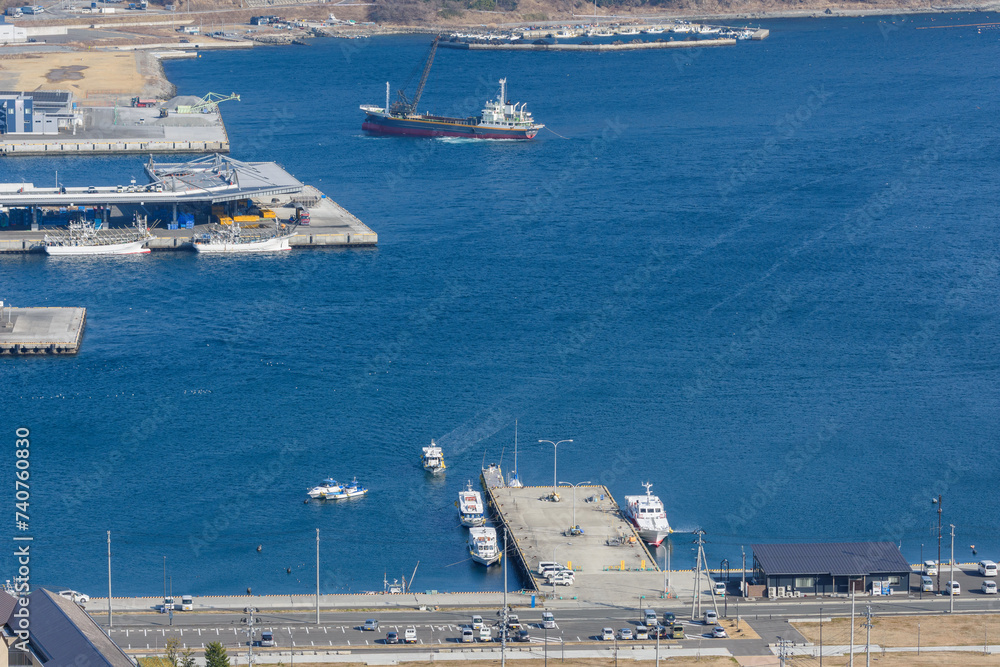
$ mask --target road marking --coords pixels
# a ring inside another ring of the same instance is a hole
[[[219,634],[219,630],[220,629],[216,628],[217,637]]]
[[[577,643],[578,642],[582,641],[578,635],[576,638]]]
[[[313,641],[310,641],[310,643],[312,646],[316,646],[315,645]]]
[[[324,633],[327,634],[328,634],[328,628],[326,627],[322,628],[324,629]]]
[[[344,626],[340,626],[340,628],[342,631],[342,632],[346,633],[345,627]]]

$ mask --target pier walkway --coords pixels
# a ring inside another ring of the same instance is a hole
[[[39,307],[33,308],[1,307],[0,312],[0,355],[67,354],[74,354],[78,352],[84,329],[86,318],[86,308]]]

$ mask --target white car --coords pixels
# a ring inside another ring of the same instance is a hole
[[[615,638],[615,631],[611,628],[603,628],[601,638],[604,641],[613,641]]]
[[[944,593],[952,595],[961,595],[961,587],[959,582],[955,581],[947,581],[944,587]]]
[[[936,575],[938,570],[937,563],[932,560],[925,560],[923,566],[925,575],[931,576]]]
[[[575,576],[569,572],[563,572],[549,578],[549,583],[556,585],[564,585],[568,586],[575,583]]]
[[[479,642],[491,642],[493,639],[491,630],[489,626],[484,625],[479,628]]]
[[[477,631],[483,627],[484,621],[482,617],[478,615],[475,615],[471,617],[472,628]]]
[[[997,594],[997,586],[996,581],[988,580],[984,581],[981,587],[981,592],[984,594]]]
[[[713,594],[721,596],[725,596],[727,591],[727,586],[725,582],[718,581],[713,584]]]
[[[404,643],[417,643],[417,630],[413,627],[408,627],[404,632]]]
[[[542,627],[545,629],[556,629],[556,623],[554,615],[552,612],[543,612],[542,617]]]
[[[997,576],[998,572],[997,564],[993,561],[989,560],[983,560],[978,563],[978,571],[981,576],[993,577]]]
[[[88,595],[71,590],[64,590],[57,593],[63,597],[69,599],[78,604],[84,604],[90,601]]]

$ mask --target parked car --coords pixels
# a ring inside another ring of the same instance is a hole
[[[668,627],[672,627],[675,622],[676,618],[674,613],[670,612],[665,612],[663,615],[663,624]]]
[[[492,634],[491,630],[488,626],[484,625],[479,629],[479,642],[492,642]]]
[[[404,643],[417,643],[417,632],[415,627],[408,627],[404,632]]]
[[[361,629],[363,631],[377,631],[379,628],[379,622],[375,619],[366,619]]]
[[[955,581],[947,581],[944,590],[945,593],[951,595],[961,595],[961,587],[959,582]]]
[[[610,641],[614,640],[615,636],[614,630],[611,628],[603,628],[602,630],[601,639],[604,641]]]
[[[567,586],[575,584],[575,577],[572,573],[562,572],[548,579],[550,584]]]
[[[539,575],[545,575],[545,570],[554,568],[561,567],[559,563],[552,561],[540,561],[538,565],[537,571]]]
[[[526,642],[530,641],[529,631],[523,626],[521,626],[514,638],[517,642]]]
[[[83,604],[89,602],[89,596],[85,594],[72,590],[64,590],[57,593],[63,597],[69,599],[78,604]]]
[[[721,626],[716,625],[712,632],[712,638],[726,638],[727,636],[726,630]]]
[[[86,189],[88,194],[93,194],[97,193],[97,188],[94,186],[90,186]]]
[[[160,608],[160,613],[166,613],[175,609],[175,602],[173,597],[167,596],[164,600]]]
[[[471,619],[472,628],[475,630],[479,630],[484,625],[484,621],[482,617],[478,615],[474,615]]]
[[[260,647],[272,647],[276,646],[276,645],[272,631],[265,631],[261,633]]]
[[[671,638],[671,627],[660,624],[658,624],[649,630],[653,639],[658,637],[663,639],[667,639]]]
[[[462,628],[461,643],[470,643],[474,642],[475,638],[475,634],[473,630],[470,626],[465,626]]]
[[[727,586],[725,582],[720,581],[713,584],[713,594],[722,596],[726,595],[727,590]]]
[[[394,631],[391,631],[386,634],[385,641],[386,644],[398,644],[400,640],[399,639],[398,633]]]
[[[926,560],[923,565],[924,569],[924,574],[931,576],[936,575],[938,570],[937,563],[932,560]]]
[[[704,612],[703,621],[704,625],[714,626],[718,624],[718,617],[717,613],[713,610],[708,610]]]
[[[921,591],[928,592],[934,592],[934,584],[933,580],[930,576],[923,575],[921,578]]]
[[[648,628],[644,625],[638,625],[635,629],[634,638],[637,640],[645,640],[649,639]]]
[[[633,631],[629,628],[621,628],[618,633],[618,639],[623,641],[632,640],[633,638]]]
[[[685,635],[684,626],[680,623],[675,623],[672,627],[671,635],[673,639],[684,639]]]
[[[651,609],[644,609],[642,618],[640,620],[641,624],[645,625],[648,627],[654,627],[658,622],[658,618],[655,610]]]
[[[514,614],[508,614],[508,627],[511,629],[520,622],[518,615]]]
[[[990,577],[997,577],[997,565],[994,561],[988,560],[983,560],[978,563],[978,570],[980,575]]]
[[[997,594],[997,585],[995,581],[991,580],[987,580],[982,583],[981,589],[982,594]]]
[[[546,629],[556,629],[556,624],[553,612],[542,612],[542,627]]]
[[[183,595],[182,598],[180,610],[184,611],[193,611],[193,597],[189,595]]]

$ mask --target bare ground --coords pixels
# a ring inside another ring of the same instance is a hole
[[[982,646],[986,643],[1000,646],[1000,614],[976,614],[972,615],[873,617],[870,643],[888,647],[917,646],[919,625],[919,646]],[[823,623],[823,644],[850,644],[850,619],[834,619],[831,623]],[[794,623],[794,627],[812,642],[819,644],[819,623]],[[856,617],[855,645],[865,643],[866,632],[864,617]],[[996,658],[991,664],[1000,664],[1000,658]]]

